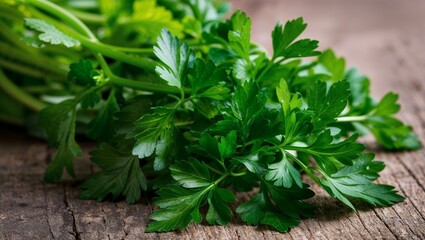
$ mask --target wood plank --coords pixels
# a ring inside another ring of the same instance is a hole
[[[78,199],[78,186],[92,171],[87,154],[77,162],[77,180],[66,179],[59,184],[50,185],[42,182],[42,175],[51,154],[44,142],[29,138],[23,133],[18,133],[5,127],[0,127],[0,239],[187,239],[425,239],[425,150],[397,153],[384,152],[374,144],[369,144],[374,151],[378,151],[377,158],[386,162],[387,166],[379,182],[396,186],[407,199],[403,202],[390,207],[373,209],[364,203],[358,212],[354,212],[326,194],[323,190],[309,181],[317,195],[310,201],[318,207],[315,215],[284,235],[265,227],[245,226],[236,214],[228,226],[213,226],[192,224],[185,230],[167,233],[143,233],[153,208],[146,196],[138,204],[128,206],[123,200],[116,203],[110,202],[82,201]],[[400,93],[402,106],[400,117],[413,126],[423,142],[425,138],[425,40],[425,16],[422,12],[425,7],[425,1],[413,0],[407,4],[397,0],[354,1],[327,0],[318,2],[313,0],[297,1],[279,0],[257,1],[234,1],[237,7],[246,9],[253,18],[253,38],[270,49],[270,33],[275,21],[304,16],[310,27],[305,36],[320,39],[322,48],[331,46],[347,58],[349,65],[356,65],[373,80],[372,90],[377,97],[391,90]],[[86,142],[83,147],[87,153],[94,145]],[[245,194],[238,194],[239,203],[250,196]]]

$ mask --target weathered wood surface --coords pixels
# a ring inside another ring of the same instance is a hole
[[[45,142],[28,137],[23,133],[2,125],[0,131],[0,240],[5,239],[363,239],[425,239],[425,150],[410,152],[388,153],[378,148],[371,142],[369,146],[377,152],[377,158],[386,162],[387,168],[383,171],[380,183],[392,184],[406,197],[405,201],[390,207],[373,209],[366,205],[358,212],[354,212],[331,198],[316,186],[312,186],[318,194],[310,201],[318,207],[314,217],[302,221],[301,225],[284,234],[262,227],[245,226],[236,214],[229,226],[190,225],[186,230],[169,233],[143,233],[153,207],[145,197],[137,204],[129,206],[122,202],[109,202],[83,201],[78,199],[78,186],[92,171],[87,155],[77,161],[77,180],[66,180],[59,184],[51,185],[42,182],[42,174],[51,156]],[[404,1],[386,0],[364,1],[343,1],[337,0],[315,1],[275,1],[240,0],[234,2],[237,7],[247,10],[253,19],[253,38],[270,49],[270,33],[276,21],[303,16],[310,25],[306,35],[320,40],[322,49],[332,46],[340,54],[346,56],[349,65],[357,66],[373,79],[372,90],[378,98],[388,91],[399,92],[402,106],[400,118],[412,125],[424,143],[425,141],[425,2],[417,0]],[[86,143],[85,150],[92,149],[92,144]],[[243,200],[245,195],[240,195],[239,199]]]

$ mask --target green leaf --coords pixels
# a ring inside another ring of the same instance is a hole
[[[329,129],[319,135],[315,141],[312,144],[305,148],[307,152],[311,154],[319,165],[328,173],[333,173],[337,171],[340,164],[348,165],[352,165],[353,159],[358,158],[359,154],[365,150],[365,145],[358,143],[356,143],[357,135],[353,135],[346,139],[338,142],[336,142]]]
[[[226,80],[227,76],[225,68],[221,67],[217,67],[210,59],[206,64],[202,59],[197,58],[194,63],[193,68],[189,76],[189,80],[191,84],[192,88],[192,95],[198,95],[199,91],[216,85],[220,82]]]
[[[398,95],[391,92],[389,92],[382,98],[376,106],[374,110],[374,115],[389,115],[397,113],[400,109],[400,105],[398,103],[397,105]]]
[[[92,108],[97,104],[100,102],[101,98],[100,92],[95,91],[84,95],[81,99],[80,101],[81,105],[81,108],[84,109]]]
[[[172,117],[173,119],[173,112],[171,109],[159,107],[154,109],[154,114],[147,114],[140,118],[135,124],[136,125],[135,134],[136,143],[132,150],[133,154],[139,156],[139,158],[143,158],[148,157],[154,153],[157,146],[158,141],[162,138],[168,134],[165,133],[173,128]]]
[[[350,110],[347,117],[359,115],[365,118],[364,119],[354,123],[354,129],[358,130],[365,127],[374,135],[377,141],[387,149],[394,150],[399,150],[408,149],[412,150],[421,148],[421,143],[417,135],[413,133],[412,127],[404,124],[400,120],[396,118],[395,114],[400,110],[400,105],[397,103],[398,95],[390,92],[385,95],[377,104],[374,99],[370,96],[369,84],[369,79],[353,69],[346,73],[346,77],[350,83],[351,97],[349,103]]]
[[[219,108],[215,105],[209,100],[204,98],[199,98],[201,99],[196,99],[192,100],[196,110],[198,111],[207,118],[210,119],[211,119],[217,116],[220,112],[219,113]]]
[[[104,105],[100,110],[96,116],[88,125],[88,130],[87,134],[89,137],[98,141],[109,141],[115,135],[113,120],[114,122],[114,114],[119,111],[119,107],[116,99],[113,93],[111,93]]]
[[[349,96],[349,83],[344,80],[332,84],[328,89],[325,82],[321,82],[317,81],[316,83],[312,84],[307,94],[308,109],[314,112],[314,116],[313,120],[315,129],[321,129],[325,127],[330,123],[334,122],[336,117],[338,117],[347,105],[347,100]]]
[[[263,175],[266,171],[268,163],[274,160],[273,153],[269,151],[267,146],[264,146],[258,149],[251,149],[251,150],[248,155],[243,156],[233,157],[230,161],[234,164],[232,165],[238,164],[242,164],[251,172],[259,175]]]
[[[204,134],[200,136],[199,142],[199,146],[197,146],[191,151],[201,154],[205,156],[210,157],[223,163],[225,159],[231,157],[235,153],[237,146],[237,135],[235,131],[232,131],[224,137],[222,137],[220,142],[215,138],[208,134]]]
[[[373,155],[361,155],[359,159],[355,160],[353,166],[345,166],[337,173],[330,175],[323,173],[325,178],[318,181],[326,191],[332,196],[337,198],[355,211],[355,208],[350,201],[349,198],[356,198],[361,199],[373,205],[386,206],[402,201],[405,197],[399,196],[392,186],[380,184],[373,184],[372,181],[378,177],[378,173],[383,169],[383,163],[379,162],[377,163],[373,161]]]
[[[254,83],[250,83],[246,82],[243,86],[239,86],[232,97],[231,106],[231,113],[234,121],[238,123],[241,133],[243,141],[247,140],[249,136],[251,130],[251,126],[255,118],[259,116],[262,112],[258,110],[264,108],[266,99],[265,96],[260,93],[258,86]]]
[[[92,63],[89,60],[85,59],[80,59],[78,63],[73,63],[69,66],[70,70],[67,77],[69,81],[71,81],[83,86],[95,86],[96,82],[94,79],[94,77],[99,74],[94,70]]]
[[[156,0],[135,0],[133,6],[133,15],[120,27],[127,27],[133,31],[137,32],[138,38],[142,40],[149,39],[154,40],[160,33],[163,28],[165,28],[172,32],[175,35],[182,36],[183,27],[181,23],[173,18],[172,12],[162,6],[158,6]]]
[[[318,59],[319,63],[330,73],[331,77],[330,81],[336,82],[341,80],[344,79],[345,69],[345,59],[341,57],[339,59],[331,49],[328,49],[321,54]]]
[[[39,124],[45,131],[50,146],[58,149],[56,154],[51,163],[49,163],[44,176],[44,180],[48,182],[53,182],[57,181],[61,178],[64,167],[70,176],[74,176],[73,159],[76,157],[81,155],[81,149],[75,141],[75,123],[76,113],[74,100],[67,100],[58,104],[49,106],[41,111],[39,115]]]
[[[350,86],[350,93],[349,104],[351,109],[352,107],[356,111],[360,110],[358,114],[363,114],[367,113],[364,110],[369,108],[372,104],[373,99],[369,96],[370,92],[370,81],[367,77],[362,75],[355,69],[349,69],[345,74],[344,78],[349,82]]]
[[[193,188],[204,187],[210,185],[211,183],[209,172],[207,166],[195,159],[191,158],[186,161],[180,161],[170,166],[171,175],[182,187],[187,188]]]
[[[285,80],[281,78],[279,85],[276,89],[276,94],[279,101],[282,107],[284,116],[282,126],[284,127],[284,131],[279,131],[284,133],[284,143],[287,144],[294,142],[304,137],[311,132],[313,127],[311,121],[311,112],[303,110],[304,111],[299,111],[303,104],[303,100],[299,94],[292,94],[289,90],[288,86]]]
[[[221,188],[215,188],[209,193],[208,198],[209,208],[207,213],[206,218],[209,224],[214,224],[225,225],[229,223],[231,218],[231,211],[226,202],[234,202],[235,198],[234,194],[229,190]]]
[[[284,28],[282,27],[282,23],[277,23],[272,33],[273,47],[273,59],[280,57],[287,58],[315,56],[321,53],[317,51],[313,51],[318,47],[318,41],[308,39],[304,39],[297,41],[293,43],[294,40],[300,36],[302,32],[306,29],[307,25],[304,23],[302,18],[298,18],[287,22]]]
[[[218,146],[221,157],[221,159],[224,159],[230,157],[235,153],[237,146],[237,135],[235,131],[231,131],[227,136],[221,138],[221,140]]]
[[[32,29],[36,30],[40,32],[39,38],[41,41],[55,45],[62,44],[66,46],[67,47],[72,47],[79,46],[80,42],[74,38],[70,37],[57,29],[52,25],[43,20],[39,19],[31,18],[25,18],[25,25]]]
[[[146,232],[164,232],[172,230],[181,229],[185,228],[191,221],[200,222],[200,217],[199,208],[202,204],[204,197],[208,194],[211,187],[194,189],[186,189],[176,185],[170,185],[157,191],[158,198],[154,199],[154,203],[160,207],[161,209],[156,210],[149,218],[154,221],[150,223],[146,229]]]
[[[156,56],[160,59],[163,65],[156,67],[156,71],[162,79],[163,79],[171,86],[175,86],[181,89],[185,82],[189,70],[192,66],[195,59],[195,56],[193,52],[186,43],[181,44],[177,37],[173,37],[171,33],[164,28],[157,40],[158,46],[154,46],[154,52]]]
[[[272,181],[275,186],[282,186],[286,188],[290,188],[294,183],[302,189],[302,185],[301,176],[299,172],[292,164],[286,156],[286,155],[283,151],[282,155],[282,159],[278,162],[271,164],[268,166],[268,170],[265,176],[265,180]]]
[[[199,94],[198,93],[198,97],[204,98],[208,98],[216,100],[223,100],[227,99],[230,95],[230,89],[225,86],[224,83],[220,83],[216,85],[211,87]]]
[[[99,201],[103,200],[110,194],[115,201],[121,195],[125,196],[127,202],[130,204],[137,202],[140,198],[142,189],[146,191],[147,187],[146,178],[141,170],[138,157],[131,154],[131,152],[120,151],[108,144],[102,143],[98,148],[91,153],[91,161],[100,167],[102,171],[95,174],[88,180],[82,184],[83,193],[79,196],[84,199],[95,199]]]
[[[249,17],[245,13],[240,11],[236,11],[232,16],[230,20],[231,25],[232,29],[228,34],[228,38],[229,44],[233,51],[237,54],[242,58],[249,60],[250,40],[251,21]]]
[[[314,40],[307,39],[303,39],[294,43],[288,47],[283,51],[282,55],[285,59],[294,58],[306,57],[315,56],[319,55],[321,53],[319,51],[315,51],[316,48],[318,48],[318,41]]]
[[[297,226],[300,221],[298,214],[300,212],[311,216],[312,210],[311,206],[299,200],[313,197],[313,192],[307,189],[296,189],[295,191],[288,189],[279,188],[269,185],[263,183],[263,184],[258,194],[248,201],[239,206],[236,211],[241,214],[242,220],[248,224],[255,225],[264,224],[269,225],[281,232],[286,232],[289,228]],[[297,213],[294,216],[293,213]]]

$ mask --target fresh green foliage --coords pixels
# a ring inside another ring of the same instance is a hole
[[[284,29],[280,21],[275,27],[272,33],[273,47],[273,58],[283,57],[285,59],[300,57],[316,56],[320,54],[320,52],[314,50],[318,47],[318,41],[314,40],[306,39],[302,39],[294,42],[306,28],[307,24],[304,23],[302,18],[298,18],[298,19],[286,22]]]
[[[378,101],[370,97],[370,80],[356,71],[346,69],[345,60],[330,50],[318,51],[318,41],[301,37],[307,26],[301,18],[277,24],[271,35],[273,52],[271,56],[251,41],[251,19],[243,12],[237,11],[227,20],[223,20],[228,5],[212,0],[170,0],[97,1],[99,7],[87,9],[73,1],[24,0],[0,3],[0,9],[18,9],[0,17],[0,25],[8,35],[0,40],[1,60],[11,67],[0,70],[0,98],[10,103],[9,94],[15,101],[8,106],[0,103],[0,119],[23,124],[26,108],[40,112],[38,124],[43,130],[50,146],[58,150],[47,167],[44,179],[49,182],[59,181],[65,169],[70,176],[75,177],[73,162],[82,152],[75,139],[77,132],[97,142],[97,148],[91,152],[91,160],[100,170],[82,184],[81,199],[118,200],[124,198],[129,204],[136,203],[145,191],[157,191],[153,202],[157,206],[145,231],[162,232],[185,228],[191,223],[228,224],[237,212],[248,225],[268,225],[283,233],[298,225],[302,218],[312,216],[315,207],[305,201],[315,194],[303,181],[306,177],[351,208],[356,209],[355,200],[361,200],[375,206],[387,206],[404,200],[392,186],[374,183],[385,166],[383,162],[376,161],[373,154],[365,153],[365,146],[357,142],[357,136],[372,133],[381,145],[390,150],[416,149],[422,146],[411,128],[394,116],[400,110],[397,94],[389,93]],[[235,208],[228,205],[236,200],[236,192],[254,191],[251,197]]]
[[[125,151],[120,151],[108,144],[104,143],[91,153],[91,161],[103,170],[102,171],[92,176],[92,178],[85,182],[81,187],[84,191],[80,194],[83,199],[96,199],[100,201],[102,200],[110,194],[115,199],[122,195],[125,196],[127,202],[131,204],[137,202],[141,195],[142,189],[146,190],[147,186],[146,178],[140,168],[138,156],[133,156]]]
[[[160,76],[161,78],[167,81],[168,85],[173,86],[180,88],[184,85],[188,74],[188,70],[193,64],[194,58],[194,54],[191,50],[186,43],[181,44],[177,37],[173,37],[170,32],[165,29],[163,29],[162,33],[158,39],[158,47],[154,47],[154,52],[157,57],[163,62],[165,66],[157,66],[156,71]]]
[[[72,47],[79,46],[80,42],[74,38],[70,37],[57,29],[52,25],[43,20],[39,19],[27,18],[25,20],[26,27],[27,26],[32,29],[39,31],[41,33],[38,37],[41,41],[52,44],[56,45],[58,44],[62,44],[66,46],[67,47]]]
[[[379,177],[378,173],[384,169],[384,164],[381,162],[373,161],[373,154],[363,154],[354,162],[352,166],[345,166],[336,173],[330,175],[326,170],[321,172],[325,178],[319,180],[320,183],[330,195],[336,197],[354,210],[355,208],[347,197],[363,199],[365,201],[373,205],[390,205],[405,199],[401,196],[395,194],[394,187],[380,184],[373,184],[371,182]]]
[[[81,154],[81,149],[75,141],[75,127],[76,109],[74,100],[65,100],[59,104],[51,106],[40,112],[39,119],[40,124],[45,130],[50,146],[57,148],[57,152],[54,158],[47,168],[44,178],[45,181],[50,182],[58,181],[61,177],[63,172],[63,168],[65,168],[69,175],[74,176],[73,159]]]

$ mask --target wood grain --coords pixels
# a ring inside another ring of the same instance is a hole
[[[78,185],[93,171],[86,155],[76,162],[77,179],[66,179],[55,185],[45,184],[42,180],[43,172],[52,155],[44,142],[28,137],[22,132],[7,126],[0,126],[0,240],[5,239],[425,239],[425,150],[410,152],[386,152],[370,143],[370,147],[377,152],[377,157],[388,165],[378,182],[393,185],[407,198],[404,202],[385,208],[371,208],[365,203],[358,212],[354,212],[330,197],[317,186],[311,183],[317,194],[311,201],[318,209],[312,218],[303,220],[299,226],[284,234],[262,227],[245,226],[236,214],[229,226],[191,225],[185,230],[168,233],[143,233],[153,207],[145,196],[139,203],[130,206],[123,202],[109,202],[83,201],[78,199],[79,190]],[[392,0],[354,1],[327,0],[323,1],[240,0],[233,1],[237,8],[246,9],[253,19],[253,39],[270,49],[270,33],[276,21],[303,16],[310,25],[306,36],[320,40],[322,49],[332,46],[340,54],[346,57],[349,65],[355,65],[373,79],[372,92],[379,97],[388,91],[397,91],[400,95],[400,101],[403,107],[399,116],[407,123],[412,125],[424,143],[425,140],[425,2],[417,0],[406,2]],[[86,152],[93,148],[92,144],[84,143]],[[241,194],[237,197],[242,201],[249,196]]]

